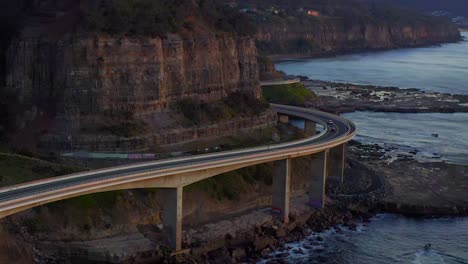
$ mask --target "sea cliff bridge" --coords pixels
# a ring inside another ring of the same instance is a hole
[[[270,162],[274,162],[272,207],[279,212],[282,221],[288,222],[291,179],[291,159],[303,156],[311,155],[314,179],[319,179],[318,184],[314,184],[309,191],[310,200],[313,206],[321,208],[324,206],[325,185],[328,175],[343,178],[345,155],[345,144],[356,135],[356,126],[351,122],[338,116],[314,110],[282,105],[272,105],[273,109],[277,112],[280,122],[289,122],[290,117],[305,119],[305,130],[309,137],[305,139],[274,145],[179,158],[163,160],[132,165],[95,170],[52,178],[6,187],[0,189],[0,219],[18,212],[52,202],[88,194],[117,190],[145,188],[161,188],[163,195],[163,207],[162,218],[173,249],[177,251],[182,249],[182,215],[183,187],[223,173],[254,165]],[[316,134],[316,124],[326,127],[321,133]]]

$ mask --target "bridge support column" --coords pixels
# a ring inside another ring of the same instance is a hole
[[[280,123],[289,123],[289,116],[281,114],[278,114],[278,119]]]
[[[176,188],[167,188],[161,189],[162,197],[163,210],[162,214],[164,230],[168,236],[170,245],[175,251],[180,251],[182,248],[182,222],[183,214],[182,210],[183,192],[183,187],[178,187]]]
[[[317,131],[316,133],[316,123],[312,121],[308,120],[305,120],[305,131],[306,135],[307,135],[311,136],[316,135]]]
[[[314,208],[324,208],[325,204],[325,196],[326,180],[328,172],[327,167],[328,162],[329,150],[312,155],[311,164],[311,170],[312,168],[311,175],[311,185],[309,193],[309,205]]]
[[[286,160],[275,161],[273,168],[273,187],[272,206],[272,210],[274,214],[278,214],[281,220],[285,223],[289,222],[290,191],[291,173],[291,159],[284,159]]]
[[[330,150],[329,174],[329,176],[335,177],[339,179],[340,183],[343,183],[344,177],[344,172],[346,157],[346,143],[343,144],[338,146]]]

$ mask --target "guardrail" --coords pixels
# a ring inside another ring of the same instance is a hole
[[[70,179],[103,173],[123,170],[124,169],[134,169],[154,165],[160,165],[168,163],[186,161],[192,161],[197,159],[214,157],[218,157],[221,159],[223,155],[242,154],[246,154],[258,151],[267,151],[290,146],[293,145],[304,143],[311,141],[323,136],[328,131],[327,128],[326,123],[319,119],[315,119],[311,120],[325,126],[325,130],[315,136],[304,139],[278,144],[266,146],[255,147],[242,150],[237,150],[220,152],[204,154],[186,157],[153,161],[130,165],[126,165],[109,168],[95,170],[86,172],[82,172],[51,178],[35,181],[34,182],[21,184],[10,187],[5,187],[0,189],[0,193],[37,185],[45,182],[50,183],[61,181],[65,179]],[[293,111],[299,109],[302,111],[305,110],[302,108],[272,104],[273,108],[287,108],[291,109],[284,114],[297,115],[298,113]],[[189,163],[188,165],[193,165],[193,163]],[[305,116],[297,116],[303,118]],[[314,111],[310,110],[308,111],[312,112]]]
[[[29,199],[40,194],[43,200],[80,193],[103,188],[160,177],[164,177],[179,174],[228,166],[251,163],[260,163],[282,159],[289,157],[302,156],[314,152],[319,152],[339,145],[350,140],[356,133],[355,125],[351,122],[343,118],[334,115],[307,109],[289,106],[278,105],[272,104],[273,109],[281,113],[309,119],[325,126],[326,129],[319,134],[309,138],[285,143],[239,150],[221,152],[164,160],[97,170],[62,176],[55,178],[26,183],[0,189],[0,193],[18,190],[24,188],[79,178],[86,180],[86,176],[94,176],[105,173],[112,172],[116,172],[115,174],[111,174],[79,183],[62,184],[59,188],[50,188],[45,191],[32,191],[30,195],[15,199],[11,199],[0,203],[6,205],[10,205],[15,202],[19,202],[21,207],[21,201],[25,202]],[[322,137],[328,133],[326,122],[320,118],[309,117],[310,114],[320,114],[321,117],[331,118],[342,122],[347,125],[347,130],[342,137],[332,139],[312,145],[303,145]],[[184,164],[176,165],[158,169],[152,168],[144,169],[144,167],[184,162]],[[142,169],[129,174],[123,174],[117,172],[124,170],[138,169]],[[209,158],[213,158],[208,161],[202,161]],[[238,155],[234,157],[228,157],[233,155]]]

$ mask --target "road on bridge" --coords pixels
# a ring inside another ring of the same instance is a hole
[[[234,169],[282,159],[307,155],[326,150],[347,142],[356,135],[356,128],[351,122],[335,115],[309,109],[279,105],[272,105],[273,109],[280,114],[303,118],[325,126],[326,128],[322,133],[306,139],[280,144],[262,147],[258,147],[235,151],[230,151],[157,161],[90,171],[11,186],[0,189],[0,218],[40,205],[81,195],[116,189],[129,188],[129,184],[142,182],[146,180],[158,180],[171,176],[186,175],[190,173],[191,177],[184,177],[181,181],[168,180],[160,187],[177,187],[184,186],[203,179],[192,177],[198,173],[204,173],[212,169],[219,169],[204,178],[215,176],[219,171],[224,172]],[[332,120],[335,129],[329,129]],[[146,187],[159,187],[158,183]],[[134,185],[138,188],[145,188],[144,186]],[[222,170],[222,167],[229,167],[229,169]]]

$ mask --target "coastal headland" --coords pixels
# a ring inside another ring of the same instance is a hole
[[[377,50],[430,45],[460,41],[460,34],[454,25],[446,21],[422,15],[403,16],[394,10],[380,9],[361,9],[346,0],[313,16],[295,7],[289,16],[266,8],[242,15],[225,8],[212,9],[214,1],[188,1],[186,6],[177,6],[175,1],[161,1],[163,8],[150,1],[143,5],[113,7],[110,0],[98,5],[91,1],[38,1],[22,0],[17,4],[29,12],[24,16],[20,8],[7,16],[14,22],[0,45],[0,149],[0,185],[5,186],[87,170],[136,162],[131,160],[72,158],[61,156],[66,152],[158,153],[150,156],[157,159],[279,143],[303,138],[301,131],[289,124],[279,124],[266,99],[273,101],[289,99],[289,103],[336,113],[367,111],[414,113],[441,112],[468,112],[468,96],[424,92],[420,90],[332,83],[303,79],[301,83],[275,87],[263,94],[260,82],[283,79],[267,56],[328,56],[365,50]],[[391,146],[369,145],[353,142],[349,144],[344,184],[328,179],[326,208],[322,210],[311,209],[306,203],[311,161],[306,158],[293,160],[291,222],[283,225],[271,212],[272,164],[251,167],[224,174],[186,187],[184,191],[184,251],[176,255],[169,249],[161,215],[162,208],[161,193],[154,189],[129,190],[82,196],[29,210],[11,216],[0,221],[0,263],[155,263],[222,263],[255,262],[265,258],[281,263],[286,255],[271,255],[276,248],[287,247],[286,243],[306,238],[319,241],[323,239],[318,233],[333,228],[338,232],[370,221],[376,214],[386,212],[425,217],[467,214],[466,174],[467,166],[443,162],[421,163],[412,152],[395,154]],[[383,13],[389,14],[385,19],[376,19]]]

